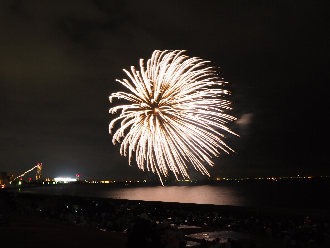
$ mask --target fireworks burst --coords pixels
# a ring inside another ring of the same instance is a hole
[[[211,176],[203,164],[214,165],[212,157],[220,155],[219,150],[227,152],[234,151],[221,139],[225,136],[217,130],[223,130],[232,134],[238,135],[225,126],[230,121],[236,120],[235,117],[225,114],[224,110],[230,110],[231,102],[223,99],[222,97],[231,93],[219,87],[224,84],[215,68],[206,65],[210,62],[194,57],[190,58],[182,53],[185,51],[161,51],[155,50],[145,69],[143,58],[140,62],[140,71],[137,71],[132,65],[131,72],[124,70],[130,80],[116,80],[126,87],[130,92],[120,92],[112,93],[109,99],[115,98],[127,100],[130,104],[115,106],[108,111],[113,114],[121,110],[120,116],[112,120],[109,126],[110,134],[117,121],[121,121],[121,125],[113,135],[113,144],[121,143],[120,154],[129,157],[130,166],[135,151],[137,164],[140,169],[157,173],[163,185],[161,174],[167,178],[171,170],[177,179],[180,173],[184,178],[189,178],[187,171],[189,164],[202,173]]]

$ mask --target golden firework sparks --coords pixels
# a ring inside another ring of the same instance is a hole
[[[223,130],[232,134],[238,135],[225,126],[230,121],[236,120],[235,117],[225,114],[224,110],[230,110],[231,102],[222,98],[231,93],[221,88],[226,82],[220,78],[216,68],[208,66],[209,62],[195,57],[191,58],[183,54],[183,50],[169,51],[161,51],[155,50],[145,69],[143,58],[140,62],[140,72],[132,66],[130,72],[124,69],[129,79],[117,80],[130,91],[112,93],[109,99],[111,103],[113,98],[123,99],[131,103],[112,107],[109,112],[113,114],[121,110],[120,116],[112,120],[109,126],[110,134],[117,121],[121,121],[121,125],[113,134],[113,144],[121,143],[120,154],[129,157],[129,165],[135,152],[136,161],[139,168],[157,173],[163,185],[161,174],[167,178],[171,170],[177,179],[180,173],[184,178],[189,178],[187,171],[189,164],[202,173],[211,176],[203,164],[214,165],[212,157],[220,155],[219,150],[227,152],[234,151],[221,139],[225,136],[217,130]]]

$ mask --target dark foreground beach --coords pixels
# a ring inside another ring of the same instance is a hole
[[[295,209],[270,209],[224,206],[151,202],[76,197],[70,196],[54,196],[11,193],[2,190],[0,206],[1,215],[0,230],[0,247],[7,247],[127,247],[218,247],[240,247],[244,248],[261,247],[330,247],[329,237],[330,231],[329,227],[330,213],[326,211],[319,211]]]

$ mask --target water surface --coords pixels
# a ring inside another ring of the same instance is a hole
[[[240,182],[221,183],[214,185],[194,185],[172,186],[121,186],[109,184],[61,184],[49,186],[27,187],[20,188],[19,192],[35,194],[68,195],[87,197],[92,197],[135,200],[171,202],[222,205],[262,207],[276,207],[314,209],[330,209],[330,199],[325,193],[327,188],[329,188],[329,182],[321,181],[310,181],[306,182],[294,181],[277,182],[259,181],[254,181],[244,182]]]

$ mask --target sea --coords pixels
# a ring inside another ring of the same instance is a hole
[[[87,197],[151,201],[186,203],[205,204],[235,206],[273,208],[300,209],[308,209],[325,211],[330,210],[330,197],[329,193],[330,183],[330,178],[314,178],[310,179],[293,179],[271,180],[239,180],[212,182],[200,184],[193,181],[184,183],[170,184],[163,186],[156,184],[141,183],[137,184],[117,184],[73,183],[27,187],[12,187],[7,190],[14,192],[33,194],[54,195],[66,195],[82,197]]]

